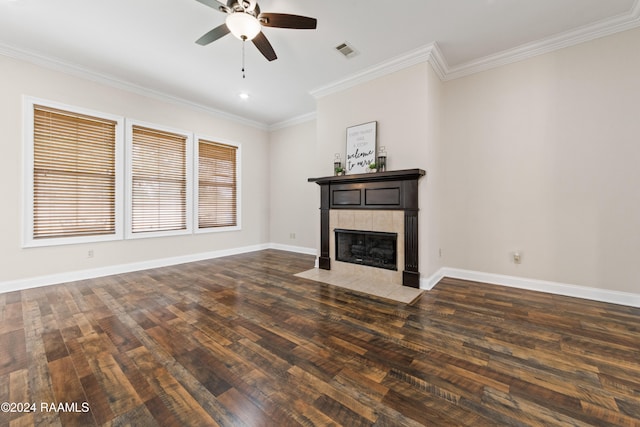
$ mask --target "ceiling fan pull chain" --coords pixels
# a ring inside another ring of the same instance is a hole
[[[245,49],[246,37],[243,37],[242,42],[242,74],[243,80],[245,77]]]

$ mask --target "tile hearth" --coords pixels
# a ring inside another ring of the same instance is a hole
[[[316,268],[296,274],[294,276],[337,286],[356,291],[370,294],[374,296],[390,299],[401,303],[410,304],[418,298],[425,291],[396,284],[391,284],[378,281],[374,278],[368,277],[363,277],[362,275],[349,272],[339,272],[332,270],[326,270]]]

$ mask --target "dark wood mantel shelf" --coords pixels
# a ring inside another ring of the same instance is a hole
[[[383,210],[404,210],[405,258],[405,264],[403,272],[403,285],[418,288],[419,284],[418,257],[418,180],[427,173],[421,169],[409,169],[403,170],[313,178],[308,178],[308,182],[314,182],[321,186],[320,220],[321,234],[319,268],[331,270],[329,210],[334,209]]]
[[[342,183],[377,182],[382,181],[394,181],[418,179],[427,173],[421,169],[408,169],[406,170],[400,170],[370,173],[335,176],[331,176],[316,178],[308,178],[308,182],[315,182],[320,185],[322,184],[329,183],[335,184]]]

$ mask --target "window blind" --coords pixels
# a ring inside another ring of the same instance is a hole
[[[115,198],[116,181],[115,160],[116,121],[74,113],[34,104],[33,179],[33,239],[114,234],[116,225]]]
[[[198,144],[199,155],[198,160],[198,225],[199,229],[232,226],[237,226],[237,213],[236,198],[237,192],[236,169],[236,157],[237,147],[199,139]]]
[[[131,231],[135,233],[157,231],[185,230],[187,228],[186,213],[186,136],[135,125],[132,128],[132,155],[131,159],[132,171],[132,204]]]

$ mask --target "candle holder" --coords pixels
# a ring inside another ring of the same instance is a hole
[[[384,146],[381,146],[379,150],[376,164],[378,172],[382,172],[386,171],[386,165],[387,157],[386,150]]]
[[[335,176],[342,175],[344,174],[344,170],[342,167],[340,153],[336,153],[334,157],[334,174]]]

